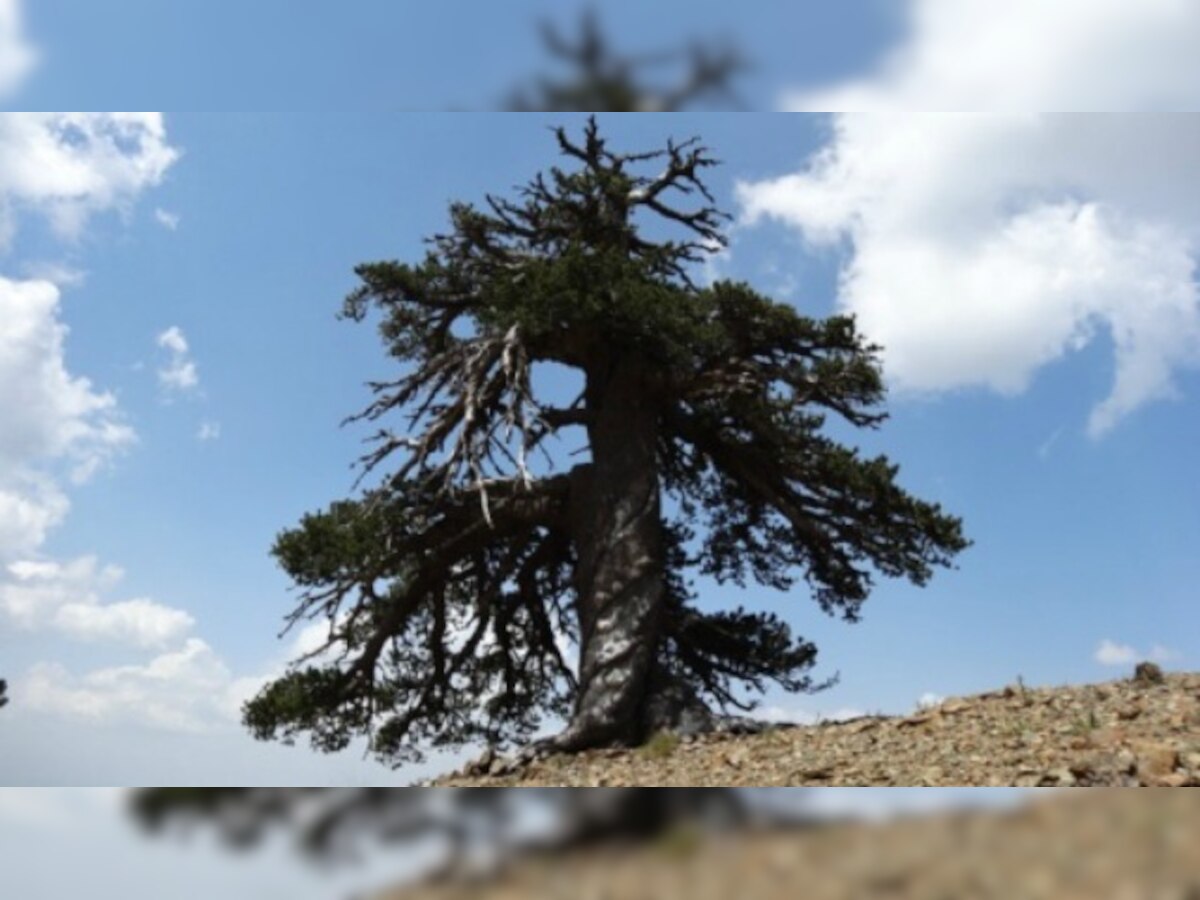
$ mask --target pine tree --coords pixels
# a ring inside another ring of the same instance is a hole
[[[506,105],[513,111],[575,111],[664,112],[679,111],[699,104],[737,109],[743,106],[733,89],[733,81],[748,67],[739,53],[729,45],[694,41],[686,48],[639,55],[618,52],[607,37],[594,10],[583,11],[577,40],[570,39],[549,21],[541,25],[542,44],[552,60],[568,72],[566,77],[541,76],[534,85],[515,94]],[[646,77],[657,69],[659,81],[652,84]],[[665,67],[674,78],[664,82],[662,76]]]
[[[958,520],[896,486],[897,466],[838,443],[824,430],[827,416],[872,429],[885,420],[878,350],[863,340],[850,317],[808,318],[740,283],[697,284],[696,266],[725,243],[725,220],[702,178],[715,159],[694,140],[649,153],[612,152],[593,118],[579,141],[560,128],[556,140],[569,165],[536,176],[518,196],[450,207],[451,229],[432,238],[423,261],[363,264],[342,313],[356,322],[377,312],[384,345],[401,369],[396,379],[372,384],[373,400],[355,419],[379,425],[362,466],[370,485],[280,534],[273,553],[302,592],[289,623],[325,617],[330,640],[247,703],[244,720],[259,739],[309,737],[318,749],[337,750],[366,735],[375,754],[393,763],[419,758],[424,748],[528,741],[548,718],[566,720],[565,730],[542,746],[557,751],[639,742],[660,729],[696,732],[716,727],[730,711],[747,711],[770,682],[792,691],[812,690],[816,648],[775,615],[739,606],[714,612],[699,608],[687,576],[696,572],[742,591],[751,583],[789,592],[802,577],[821,610],[855,621],[878,573],[923,584],[967,545]],[[573,402],[550,403],[533,371],[544,362],[572,368],[583,387]],[[583,456],[556,454],[550,441],[578,435],[585,443]]]
[[[610,789],[479,789],[432,792],[399,788],[225,788],[146,788],[132,793],[131,804],[136,820],[154,832],[177,824],[211,825],[233,846],[250,847],[276,831],[291,832],[301,849],[319,858],[331,858],[365,840],[378,839],[413,845],[440,836],[447,849],[446,870],[460,869],[483,851],[506,862],[529,851],[564,851],[622,841],[646,840],[682,826],[737,829],[759,822],[803,824],[808,821],[803,805],[803,791],[791,792],[789,809],[750,804],[739,791],[724,788]],[[548,830],[523,836],[511,824],[532,812],[549,824]]]

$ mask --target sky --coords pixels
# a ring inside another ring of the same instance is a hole
[[[253,742],[237,723],[240,704],[287,662],[304,636],[276,638],[294,597],[267,554],[276,532],[350,491],[364,430],[338,424],[367,400],[363,382],[390,373],[373,330],[334,319],[358,262],[419,255],[423,237],[444,227],[447,203],[508,190],[557,160],[548,125],[582,126],[580,115],[406,112],[405,108],[487,107],[499,85],[524,78],[522,43],[537,12],[494,19],[486,46],[456,55],[450,75],[433,68],[433,39],[455,23],[420,6],[363,2],[337,21],[305,12],[280,18],[281,4],[129,2],[102,14],[92,3],[0,1],[0,90],[9,108],[150,104],[250,112],[0,113],[0,669],[12,699],[0,724],[0,781],[9,785],[254,784],[404,784],[446,762],[393,772],[353,751],[333,756]],[[820,646],[817,678],[839,674],[838,686],[816,696],[768,695],[763,715],[796,719],[909,710],[918,702],[1012,683],[1053,684],[1119,678],[1145,657],[1171,668],[1197,667],[1200,488],[1191,473],[1200,426],[1200,302],[1194,277],[1200,231],[1194,164],[1200,144],[1196,107],[1192,53],[1200,16],[1190,3],[1068,3],[1074,19],[1032,2],[981,5],[911,0],[903,17],[866,2],[849,13],[778,12],[773,28],[743,20],[740,39],[765,61],[747,85],[757,107],[797,112],[600,116],[614,144],[640,150],[698,133],[724,162],[711,181],[717,200],[735,216],[730,247],[705,274],[742,279],[811,316],[849,310],[883,350],[892,418],[879,433],[838,435],[899,462],[904,486],[962,516],[973,547],[925,589],[882,580],[856,626],[825,618],[801,588],[786,595],[701,584],[704,605],[761,604]],[[638,42],[670,24],[666,4],[636,21],[628,3],[611,11],[613,31]],[[410,52],[366,52],[389,34]],[[720,30],[722,13],[704,11],[695,28]],[[267,33],[281,52],[260,52]],[[504,67],[488,55],[505,44]]]

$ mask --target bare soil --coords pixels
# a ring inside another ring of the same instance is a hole
[[[803,897],[812,900],[972,900],[1199,900],[1200,884],[1200,805],[1184,791],[1098,791],[1057,793],[1015,810],[938,813],[877,824],[845,823],[807,829],[746,832],[687,840],[678,835],[649,844],[584,851],[564,857],[526,858],[488,879],[432,882],[385,895],[388,900],[425,900],[557,898],[650,900],[740,898],[763,900]]]
[[[902,717],[873,717],[802,727],[779,727],[754,735],[715,734],[692,738],[661,733],[643,747],[554,756],[527,762],[491,754],[434,784],[444,786],[1200,786],[1200,673],[1158,675],[1153,678],[1133,678],[1096,685],[1044,688],[1009,687],[981,695],[948,699],[935,707]]]

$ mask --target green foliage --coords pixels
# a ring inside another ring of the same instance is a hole
[[[310,735],[316,748],[337,751],[361,734],[381,758],[395,762],[419,757],[423,747],[527,740],[548,717],[569,715],[577,690],[575,667],[563,657],[580,643],[576,574],[581,508],[576,476],[590,463],[564,459],[548,442],[565,427],[582,426],[595,444],[600,391],[616,366],[637,366],[654,416],[656,482],[680,511],[675,521],[661,523],[667,547],[663,604],[653,641],[656,673],[721,707],[749,708],[770,683],[807,691],[817,650],[775,615],[743,610],[700,610],[685,575],[693,571],[735,585],[791,590],[802,576],[822,610],[855,621],[878,573],[923,584],[967,545],[959,520],[898,486],[898,467],[885,457],[865,458],[824,433],[827,416],[870,429],[885,421],[878,349],[863,340],[850,317],[814,320],[739,283],[695,284],[694,265],[723,244],[724,214],[714,207],[700,175],[714,161],[692,141],[651,155],[610,152],[593,120],[580,144],[558,131],[559,149],[577,168],[538,175],[513,201],[489,196],[482,207],[454,204],[449,232],[434,237],[424,261],[380,261],[358,267],[361,286],[346,299],[342,315],[356,321],[378,314],[382,341],[403,372],[396,380],[371,384],[375,401],[354,419],[380,423],[363,471],[384,476],[359,498],[335,503],[279,535],[274,555],[302,592],[290,623],[324,618],[331,624],[329,642],[246,705],[246,724],[262,739]],[[588,387],[572,405],[556,408],[535,395],[529,372],[536,361],[555,361],[581,370]],[[678,227],[678,236],[651,241],[646,217]],[[711,202],[691,210],[674,207],[667,198],[698,195]],[[662,174],[638,174],[645,163]]]
[[[644,744],[639,749],[639,754],[649,760],[659,761],[667,759],[674,755],[681,743],[680,737],[676,734],[664,731],[660,731],[655,734]]]

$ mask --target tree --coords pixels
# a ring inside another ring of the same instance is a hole
[[[731,83],[747,67],[742,57],[731,46],[697,42],[684,49],[638,56],[622,54],[614,50],[604,31],[594,10],[588,9],[582,13],[578,39],[572,42],[551,23],[543,23],[541,30],[543,44],[550,57],[568,70],[569,76],[563,80],[545,76],[537,79],[532,91],[526,89],[515,94],[508,104],[512,111],[589,111],[660,112],[679,111],[697,103],[718,101],[740,107]],[[652,85],[643,78],[647,70],[669,68],[677,70],[682,62],[682,71],[673,71],[674,81]]]
[[[291,830],[303,850],[319,858],[334,857],[368,837],[413,844],[434,835],[444,839],[448,852],[445,866],[450,871],[468,866],[472,858],[490,854],[505,862],[528,851],[561,851],[619,841],[642,841],[683,825],[737,828],[755,823],[806,824],[808,820],[797,802],[787,810],[748,803],[740,792],[730,789],[598,789],[586,791],[567,789],[478,789],[431,792],[398,788],[151,788],[133,791],[131,807],[137,820],[153,831],[184,823],[212,824],[234,847],[251,847],[274,830]],[[550,827],[537,833],[512,827],[513,821],[536,810]]]
[[[828,414],[865,429],[881,424],[884,391],[877,354],[847,317],[809,319],[739,283],[696,284],[692,269],[725,242],[722,215],[701,178],[715,160],[693,140],[657,152],[622,154],[611,151],[592,118],[580,142],[557,129],[558,146],[574,168],[538,175],[515,200],[488,196],[485,208],[455,203],[449,231],[433,238],[423,261],[363,264],[343,315],[357,322],[378,311],[385,348],[404,369],[397,378],[372,384],[373,403],[352,419],[380,424],[361,466],[371,485],[279,535],[273,553],[302,592],[288,624],[324,617],[330,638],[245,706],[245,722],[259,739],[309,737],[319,750],[337,750],[364,734],[374,754],[393,763],[419,758],[424,748],[527,741],[549,716],[569,720],[564,732],[539,746],[558,751],[638,742],[657,730],[702,731],[720,725],[720,714],[753,709],[753,695],[773,682],[791,691],[811,690],[816,648],[773,614],[739,608],[701,610],[687,576],[696,572],[743,590],[749,582],[788,591],[802,574],[822,610],[856,621],[877,572],[923,584],[966,545],[958,520],[896,486],[897,466],[836,443],[823,429]],[[572,368],[584,385],[575,400],[551,404],[533,371],[542,362]],[[584,458],[567,468],[546,444],[575,434],[585,441]]]
[[[7,693],[7,684],[5,680],[0,679],[0,709],[7,705],[8,701]]]

